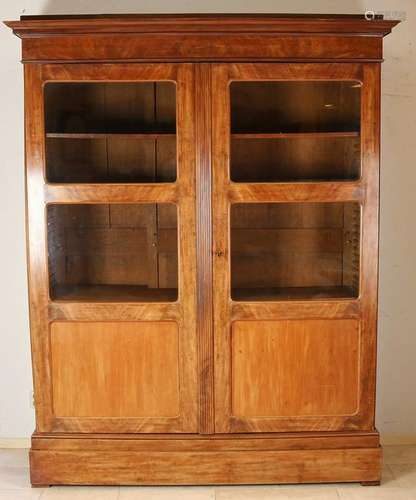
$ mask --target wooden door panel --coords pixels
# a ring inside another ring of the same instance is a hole
[[[172,322],[54,322],[51,326],[51,360],[53,403],[55,417],[177,417],[179,413],[179,344],[177,323]]]
[[[357,411],[358,399],[359,357],[359,326],[357,320],[296,320],[274,321],[237,321],[232,324],[232,413],[234,417],[280,417],[346,415],[352,415]]]
[[[198,431],[198,383],[196,323],[195,180],[195,69],[192,64],[120,64],[52,65],[38,64],[25,68],[28,231],[30,274],[31,331],[38,432],[159,433],[193,433]],[[71,89],[73,85],[87,89],[99,98],[86,108],[82,104],[83,94],[77,93],[79,106],[74,112],[73,103],[61,89]],[[66,116],[57,124],[45,117],[45,95],[59,88],[58,102],[64,113],[56,113],[55,102],[49,103],[57,118]],[[47,220],[58,209],[65,221],[65,232]],[[64,268],[69,285],[51,287],[51,277],[60,278]],[[104,119],[101,90],[107,94]],[[135,89],[139,88],[144,101],[136,99]],[[106,120],[111,122],[111,128],[106,129]]]
[[[212,65],[212,77],[213,285],[215,376],[215,429],[217,433],[359,430],[374,430],[375,386],[379,130],[379,64],[316,64],[234,63]]]

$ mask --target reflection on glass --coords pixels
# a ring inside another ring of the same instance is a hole
[[[146,302],[173,301],[177,299],[178,275],[177,211],[174,204],[94,204],[90,205],[54,204],[48,206],[47,214],[48,232],[48,256],[51,298],[59,300],[102,301],[142,301]]]
[[[271,182],[313,180],[344,180],[360,178],[360,135],[361,85],[357,82],[322,81],[316,82],[289,82],[263,81],[261,82],[233,82],[230,86],[231,114],[231,136],[230,167],[232,180],[238,182]]]
[[[171,82],[137,82],[135,83],[48,83],[45,87],[46,168],[46,175],[49,182],[66,183],[99,182],[171,182],[176,180],[176,93],[175,84]]]
[[[232,296],[233,300],[269,300],[333,298],[357,297],[359,292],[360,238],[360,207],[358,203],[250,203],[231,205],[231,276]]]

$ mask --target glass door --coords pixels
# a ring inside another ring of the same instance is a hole
[[[370,381],[374,380],[373,365],[364,364],[371,354],[366,349],[375,334],[375,318],[367,316],[376,267],[376,250],[367,246],[372,228],[362,238],[366,222],[374,215],[378,200],[366,196],[366,190],[377,185],[377,169],[370,164],[377,158],[364,149],[377,143],[377,131],[371,118],[377,113],[377,103],[368,86],[372,71],[361,65],[292,64],[236,64],[215,66],[213,72],[213,110],[214,302],[216,378],[216,432],[255,432],[365,428],[372,418]]]
[[[71,432],[195,432],[197,428],[196,320],[194,124],[194,72],[192,65],[119,65],[44,65],[31,99],[39,101],[28,107],[28,122],[44,123],[44,131],[38,126],[31,156],[40,158],[39,164],[29,166],[29,237],[32,250],[39,241],[47,251],[31,254],[31,266],[41,271],[34,277],[33,290],[38,290],[46,316],[40,319],[34,341],[46,355],[38,362],[39,367],[48,360],[45,379],[36,389],[39,400],[44,401],[39,430]],[[38,191],[44,192],[43,203],[31,198]]]

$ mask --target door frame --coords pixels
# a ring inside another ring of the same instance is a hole
[[[94,64],[30,64],[25,66],[25,108],[27,203],[27,245],[29,272],[30,319],[37,432],[174,433],[195,433],[198,428],[196,313],[195,190],[195,151],[194,68],[192,64],[154,64],[148,63]],[[43,87],[48,82],[90,82],[172,81],[176,84],[177,134],[177,179],[175,183],[157,184],[48,184],[45,177],[45,141]],[[159,303],[129,302],[123,303],[52,301],[49,296],[46,206],[51,203],[175,203],[178,208],[178,301]],[[175,321],[179,326],[179,415],[175,417],[120,418],[116,417],[56,417],[53,410],[51,368],[50,324],[56,321]]]
[[[380,103],[380,63],[236,63],[212,65],[212,151],[213,187],[213,282],[215,381],[215,432],[222,433],[358,430],[370,430],[374,427],[376,361],[377,286],[378,280],[379,133]],[[279,183],[233,183],[229,176],[230,137],[230,108],[229,87],[230,81],[248,81],[277,80],[286,81],[353,80],[362,82],[361,109],[361,177],[358,181]],[[360,284],[360,296],[356,299],[299,300],[263,302],[235,301],[231,300],[230,273],[230,207],[232,203],[303,202],[359,202],[362,208],[362,229]],[[335,416],[249,417],[234,416],[232,409],[232,362],[231,357],[232,337],[231,328],[234,321],[303,319],[357,319],[361,333],[359,347],[359,404],[356,414]]]

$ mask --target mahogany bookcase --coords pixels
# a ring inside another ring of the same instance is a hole
[[[6,23],[22,40],[25,86],[25,127],[27,190],[27,226],[30,314],[36,419],[30,454],[31,479],[34,486],[58,484],[192,484],[354,482],[378,484],[381,472],[381,448],[374,424],[375,394],[379,194],[380,72],[383,38],[398,22],[379,19],[367,20],[362,16],[214,15],[128,15],[124,16],[36,16]]]

